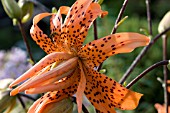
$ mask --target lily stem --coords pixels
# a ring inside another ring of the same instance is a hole
[[[97,40],[98,38],[97,25],[97,21],[95,20],[94,19],[93,26],[94,30],[93,28],[94,34],[94,40]],[[97,69],[99,71],[101,69],[102,65],[102,62]]]
[[[149,72],[154,69],[160,66],[164,65],[168,65],[169,64],[169,60],[164,60],[159,62],[158,62],[152,65],[148,68],[145,70],[139,75],[129,83],[126,87],[126,88],[130,88],[132,86],[143,77]]]
[[[163,35],[170,30],[170,27],[166,29],[166,30],[159,34],[155,36],[151,42],[150,42],[148,46],[144,47],[142,50],[135,59],[127,70],[123,76],[120,80],[119,83],[122,84],[123,84],[133,70],[137,64],[142,58],[146,53],[151,46]]]
[[[125,0],[121,8],[117,18],[115,22],[115,24],[112,30],[111,34],[117,33],[116,32],[118,25],[117,25],[121,19],[122,17],[128,2],[128,0]]]
[[[27,51],[29,55],[29,56],[33,63],[35,63],[31,53],[30,47],[28,42],[27,37],[25,33],[25,31],[22,23],[21,20],[18,20],[18,25],[22,35],[24,42],[26,46]]]
[[[82,108],[83,112],[85,113],[89,113],[89,112],[85,106],[84,105],[83,103]],[[73,100],[73,102],[77,104],[76,99],[76,97],[72,96]]]
[[[146,0],[145,3],[146,1],[146,7],[147,13],[148,27],[149,33],[152,37],[152,24],[150,10],[150,0]]]
[[[94,20],[93,24],[94,30],[93,28],[94,32],[94,40],[97,40],[98,38],[97,26],[97,22],[98,21]]]
[[[168,104],[169,106],[168,102],[169,104],[168,99],[168,88],[167,84],[168,76],[168,70],[166,65],[163,66],[164,81],[164,86],[163,84],[164,92],[164,96],[165,110],[166,112],[164,113],[169,113],[168,110]],[[163,53],[163,60],[167,60],[167,35],[163,35],[162,37],[162,41]]]

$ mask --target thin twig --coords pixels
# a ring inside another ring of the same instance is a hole
[[[85,106],[84,105],[83,103],[82,108],[83,112],[85,113],[89,113],[89,112]],[[73,102],[77,104],[76,99],[76,97],[72,96]]]
[[[36,101],[36,99],[30,96],[23,93],[19,93],[18,95],[20,95],[29,99],[33,101]]]
[[[126,87],[126,88],[130,88],[132,86],[144,76],[149,72],[154,69],[160,66],[164,65],[168,65],[169,64],[169,60],[163,60],[165,61],[161,61],[154,64],[145,70],[139,75],[129,83]]]
[[[29,44],[27,40],[27,36],[26,36],[22,22],[19,20],[18,25],[22,35],[24,42],[26,46],[27,51],[29,55],[29,56],[33,63],[35,63],[33,58],[31,52]]]
[[[17,95],[17,97],[19,101],[21,104],[21,105],[26,112],[26,108],[25,104],[20,96],[21,95]]]
[[[148,46],[144,47],[137,57],[135,59],[128,69],[127,70],[119,82],[121,84],[123,84],[133,70],[137,64],[142,58],[151,46],[164,34],[170,30],[170,27],[168,28],[163,32],[155,36],[151,42],[150,42]]]
[[[168,101],[168,88],[167,84],[168,76],[168,70],[166,65],[163,66],[164,81],[164,86],[163,84],[164,88],[163,86],[164,90],[164,96],[165,110],[166,112],[164,113],[169,113],[168,110],[168,104],[169,106]],[[167,35],[163,35],[162,37],[162,41],[163,43],[162,42],[163,52],[163,60],[167,60]]]
[[[93,28],[94,32],[94,40],[97,40],[98,38],[97,26],[97,22],[98,21],[94,20],[93,24],[94,30]]]
[[[112,30],[111,34],[117,33],[116,32],[118,26],[117,25],[121,19],[122,17],[128,2],[128,0],[125,0],[121,8],[117,18],[115,22],[115,24]]]
[[[149,33],[152,37],[152,24],[150,10],[150,0],[146,0],[146,5],[147,13],[148,27]]]

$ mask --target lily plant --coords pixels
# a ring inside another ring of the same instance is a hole
[[[89,29],[95,19],[99,16],[104,17],[102,16],[108,15],[106,11],[101,10],[101,6],[97,3],[90,0],[77,0],[71,7],[63,6],[60,7],[57,13],[42,13],[35,16],[33,20],[33,24],[31,28],[30,33],[32,37],[36,42],[48,55],[43,58],[30,69],[12,83],[10,84],[10,88],[17,85],[22,82],[24,82],[10,92],[12,96],[24,91],[28,94],[33,94],[46,93],[41,97],[29,108],[28,113],[36,112],[34,113],[40,113],[49,105],[74,95],[75,93],[76,95],[78,110],[78,112],[81,113],[82,107],[83,95],[85,95],[98,112],[109,113],[116,113],[114,107],[124,110],[130,110],[136,108],[142,95],[142,94],[132,91],[124,87],[117,82],[103,74],[99,73],[96,68],[109,57],[121,53],[127,53],[133,51],[137,47],[144,46],[148,44],[150,40],[147,36],[141,34],[129,32],[123,32],[109,35],[94,41],[88,43],[84,45],[82,45],[87,35]],[[50,27],[51,33],[49,37],[39,28],[37,24],[39,21],[47,16],[51,16],[50,23]],[[62,21],[62,14],[67,15],[63,23]]]

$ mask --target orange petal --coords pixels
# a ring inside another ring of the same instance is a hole
[[[88,30],[90,27],[92,23],[97,17],[98,16],[102,14],[104,12],[101,9],[100,5],[96,3],[92,3],[91,4],[92,0],[79,0],[71,7],[70,11],[67,16],[65,22],[63,26],[63,32],[67,33],[68,37],[67,35],[68,38],[66,39],[69,46],[70,47],[74,47],[76,50],[81,47],[87,34]]]
[[[86,13],[83,11],[86,11],[88,7],[92,1],[93,0],[77,0],[72,6],[69,11],[64,22],[63,27],[63,31],[65,31],[64,27],[65,29],[66,27],[71,21],[71,19],[77,19],[74,17],[78,17],[78,15],[84,13],[82,12]]]
[[[87,81],[87,85],[85,90],[85,94],[90,101],[96,108],[97,109],[102,112],[109,112],[113,113],[115,112],[114,107],[116,107],[125,110],[131,110],[136,108],[142,95],[142,94],[134,92],[125,88],[115,81],[108,77],[103,74],[101,74],[94,70],[89,68],[87,68],[86,71],[87,76],[86,77]]]
[[[102,38],[91,42],[85,45],[78,54],[79,54],[79,58],[80,56],[86,66],[91,67],[96,67],[100,64],[107,58],[112,55],[120,53],[127,53],[133,51],[136,47],[143,46],[147,45],[148,44],[150,40],[147,36],[136,33],[116,33]]]
[[[53,53],[52,53],[46,56],[42,59],[30,69],[18,78],[13,82],[11,83],[9,87],[12,88],[10,87],[14,86],[27,79],[30,77],[34,76],[34,74],[42,69],[48,65],[55,62],[60,62],[64,60],[66,60],[72,57],[74,57],[69,54],[61,52],[55,52]]]
[[[23,92],[19,90],[21,89],[20,88],[23,86],[21,85],[17,87],[10,92],[10,96],[13,96],[20,92]],[[50,64],[49,66],[45,67],[45,68],[38,72],[37,72],[35,76],[41,75],[42,74],[50,70],[51,66]],[[29,82],[35,77],[33,77],[31,78],[25,82],[24,83],[24,84]]]
[[[34,103],[36,104],[34,104],[29,108],[28,113],[35,113],[33,112],[38,113],[36,112],[40,113],[44,110],[42,109],[45,109],[47,104],[50,103],[59,101],[63,99],[64,98],[71,96],[76,93],[78,84],[80,79],[80,76],[77,76],[75,79],[75,83],[74,81],[73,85],[70,86],[65,89],[58,91],[49,92],[44,95],[44,96],[37,100],[39,101]]]
[[[66,79],[61,81],[62,82],[56,82],[58,83],[44,85],[33,88],[31,88],[27,90],[26,89],[26,94],[33,94],[44,93],[50,91],[55,91],[64,89],[72,85],[75,80],[75,78],[79,75],[78,71],[80,70],[76,69],[73,74],[72,72]]]
[[[78,113],[81,113],[82,111],[82,106],[83,96],[86,84],[86,79],[82,65],[81,61],[79,61],[79,64],[81,72],[81,76],[79,84],[77,89],[76,98],[78,109]]]
[[[75,51],[76,50],[77,51],[77,36],[75,35],[78,35],[74,32],[78,32],[76,33],[80,32],[76,30],[80,30],[79,27],[80,26],[77,26],[81,19],[78,18],[78,16],[79,16],[83,17],[85,14],[85,12],[92,1],[93,0],[77,0],[72,6],[69,11],[67,16],[66,17],[66,18],[62,27],[62,30],[63,34],[61,36],[66,44],[65,47],[66,45],[69,49],[70,48],[70,52],[71,51]],[[71,48],[73,48],[76,49],[74,50],[73,50]]]
[[[71,74],[75,69],[77,65],[77,61],[78,59],[79,58],[75,57],[71,59],[70,58],[67,62],[66,60],[65,62],[60,64],[55,68],[54,69],[47,72],[39,76],[34,77],[33,79],[25,84],[23,83],[21,88],[18,90],[22,91],[27,89],[32,88],[39,86],[40,86],[45,82],[47,81],[48,83],[48,80],[52,79],[52,82],[57,81]]]
[[[49,92],[47,93],[36,101],[34,103],[29,109],[27,113],[40,113],[44,110],[43,109],[47,108],[45,106],[50,103],[59,101],[69,96],[65,94],[61,91],[56,91],[54,92]]]
[[[30,33],[34,41],[36,41],[36,42],[45,52],[49,54],[50,53],[55,52],[53,51],[57,51],[57,50],[51,39],[45,34],[43,32],[37,25],[38,22],[42,19],[47,16],[54,15],[51,13],[42,13],[37,15],[36,15],[33,20],[33,24],[30,30]]]
[[[62,44],[63,42],[63,41],[60,36],[61,36],[61,30],[62,22],[62,18],[61,14],[67,14],[70,8],[65,6],[61,6],[58,11],[57,14],[53,15],[52,16],[50,20],[50,26],[51,34],[50,35],[52,39],[53,39],[56,46],[59,51],[64,51],[63,48]]]

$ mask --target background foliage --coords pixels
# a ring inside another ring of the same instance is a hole
[[[154,106],[155,103],[159,103],[163,104],[163,89],[160,82],[157,81],[157,77],[163,78],[162,68],[158,68],[151,72],[137,83],[133,88],[136,91],[144,94],[141,100],[138,108],[134,111],[122,111],[128,113],[135,113],[133,112],[142,113],[156,113]],[[145,34],[142,32],[140,32],[140,28],[147,29],[146,9],[145,0],[129,0],[128,5],[124,14],[124,16],[129,16],[127,20],[119,27],[117,32],[139,32]],[[15,46],[19,47],[25,50],[25,47],[19,30],[17,26],[13,26],[11,21],[4,11],[0,3],[0,50],[7,50]],[[123,54],[110,57],[104,64],[102,68],[106,69],[106,75],[107,75],[116,80],[119,81],[121,77],[130,65],[134,59],[138,54],[142,48],[137,48],[134,52],[127,54]],[[102,5],[102,9],[109,11],[109,15],[103,19],[97,19],[98,27],[98,36],[100,37],[108,35],[111,31],[117,16],[121,7],[123,3],[123,0],[105,0]],[[126,82],[127,83],[149,66],[156,62],[162,60],[162,48],[161,43],[163,42],[159,39],[140,62]],[[158,33],[157,29],[159,22],[163,16],[170,8],[170,0],[151,0],[151,14],[153,27],[153,36],[156,36]],[[39,0],[44,6],[39,5],[35,5],[34,14],[35,15],[41,12],[51,11],[52,6],[58,8],[62,5],[66,5],[71,6],[75,0],[49,0],[51,1],[43,0]],[[35,43],[31,38],[29,34],[29,30],[32,23],[32,19],[24,25],[24,27],[28,36],[29,43],[31,44],[31,49],[34,59],[37,61],[45,55],[45,54]],[[48,33],[49,26],[48,24],[48,19],[41,22],[41,26],[43,23],[42,29]],[[89,41],[93,40],[93,26],[89,32],[88,37],[85,43],[89,42]],[[168,43],[168,48],[170,48],[170,43]],[[168,58],[170,58],[170,54],[168,52]]]

